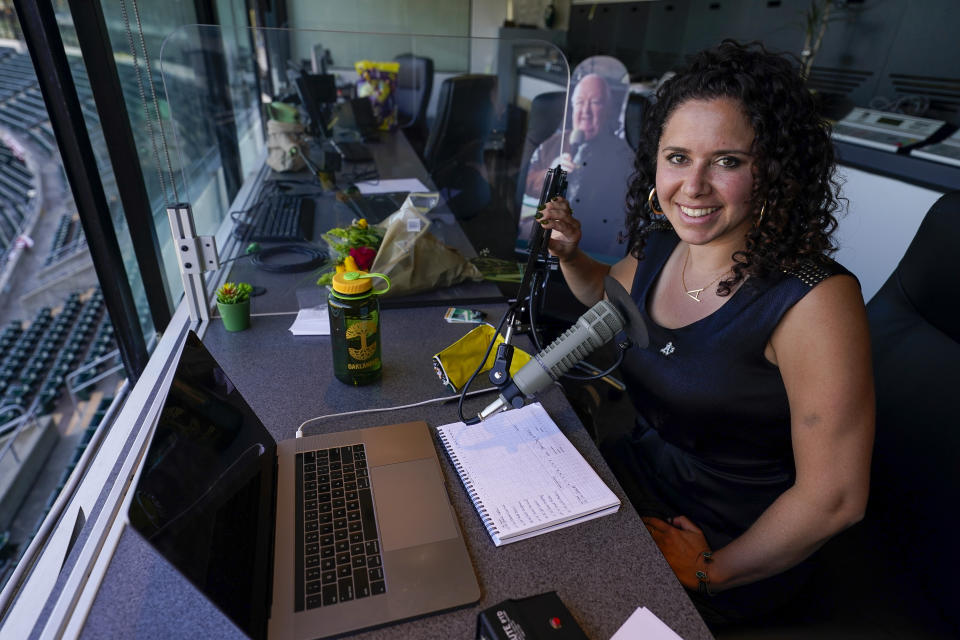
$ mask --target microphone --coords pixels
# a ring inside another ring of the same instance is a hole
[[[609,299],[601,300],[583,314],[574,325],[522,367],[508,384],[502,388],[500,396],[477,415],[482,420],[500,411],[523,406],[525,397],[529,397],[548,386],[597,349],[626,328],[629,338],[641,347],[646,347],[648,343],[647,328],[635,304],[619,283],[609,275],[605,279],[605,287]]]
[[[582,163],[582,157],[586,145],[584,130],[575,128],[571,133],[569,139],[570,147],[573,152],[573,163],[578,166]]]

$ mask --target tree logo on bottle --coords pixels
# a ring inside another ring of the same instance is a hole
[[[369,360],[375,354],[377,347],[377,343],[373,341],[368,342],[368,338],[376,336],[377,330],[377,323],[374,321],[363,320],[351,324],[346,331],[345,336],[348,340],[359,338],[360,344],[360,348],[348,347],[348,352],[350,356],[356,360],[361,362]]]

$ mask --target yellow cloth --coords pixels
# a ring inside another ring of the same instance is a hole
[[[458,393],[476,369],[494,334],[494,327],[489,324],[481,324],[451,345],[433,356],[433,365],[442,383],[453,393]],[[515,347],[510,369],[511,376],[515,375],[518,370],[531,359],[531,356],[520,348]],[[497,348],[503,342],[503,338],[499,333],[496,337],[496,344],[491,350],[480,373],[489,371],[494,364]]]

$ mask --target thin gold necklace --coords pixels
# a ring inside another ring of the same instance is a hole
[[[681,281],[682,287],[688,297],[699,303],[702,302],[700,296],[705,289],[717,281],[730,270],[728,269],[720,273],[712,280],[703,287],[696,289],[688,289],[685,280],[685,269],[689,260],[690,250],[689,245],[682,268],[681,275]]]

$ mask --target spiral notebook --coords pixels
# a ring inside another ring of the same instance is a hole
[[[540,404],[531,404],[523,408],[499,413],[476,425],[466,425],[460,422],[437,427],[438,434],[472,501],[497,547],[616,512],[621,503],[559,429]]]

